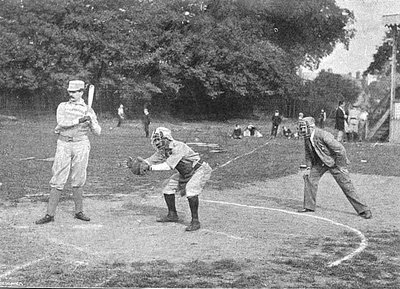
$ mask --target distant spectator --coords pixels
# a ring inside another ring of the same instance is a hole
[[[272,118],[272,123],[271,136],[275,138],[277,135],[278,130],[280,123],[281,125],[282,119],[280,115],[278,110],[276,110]]]
[[[263,135],[259,132],[255,126],[250,124],[250,126],[249,124],[243,133],[243,136],[247,136],[262,137]]]
[[[348,139],[349,143],[351,141],[355,142],[359,140],[359,135],[358,137],[359,130],[358,132],[359,120],[359,116],[361,112],[360,109],[355,107],[351,106],[348,117],[348,126],[349,124],[348,131]]]
[[[241,125],[236,124],[232,134],[231,137],[234,139],[242,139],[242,130],[240,126]]]
[[[345,110],[345,102],[343,101],[339,101],[337,111],[336,109],[335,122],[335,128],[338,132],[337,135],[337,139],[339,142],[343,142],[344,139],[345,127],[347,124],[347,114]]]
[[[358,128],[359,136],[358,141],[362,141],[366,139],[368,131],[368,112],[364,110],[362,111],[361,111],[358,117],[359,119]]]
[[[326,117],[327,119],[326,113],[324,109],[321,109],[319,117],[319,124],[320,128],[324,128],[325,127]]]
[[[118,109],[118,116],[119,120],[117,126],[118,127],[120,127],[122,125],[123,121],[125,118],[124,108],[123,104],[120,104],[119,108]]]
[[[145,133],[146,138],[149,137],[149,126],[151,122],[150,116],[149,112],[147,108],[144,108],[144,113],[142,119],[142,121]]]
[[[290,139],[292,137],[292,133],[290,129],[288,127],[284,126],[283,129],[283,134],[286,138]]]
[[[296,131],[293,135],[293,136],[295,139],[299,139],[299,135],[298,126],[296,127]],[[301,111],[298,116],[298,122],[304,118],[304,115]]]

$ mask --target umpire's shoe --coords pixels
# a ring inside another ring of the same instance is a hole
[[[359,214],[362,218],[366,219],[370,219],[372,218],[372,214],[370,210],[366,210],[368,211],[365,211]]]
[[[187,226],[185,230],[188,231],[195,231],[199,229],[200,229],[200,222],[197,220],[192,220],[188,227]]]
[[[46,214],[44,217],[36,221],[35,224],[45,224],[51,222],[55,221],[54,220],[54,216],[50,216],[49,214]]]
[[[75,214],[75,218],[83,221],[90,221],[90,218],[83,214],[83,212],[80,212]]]
[[[177,212],[173,212],[171,211],[165,216],[163,216],[155,220],[158,222],[179,222],[179,218],[177,214]]]

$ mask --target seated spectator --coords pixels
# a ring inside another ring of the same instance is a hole
[[[250,124],[245,130],[243,134],[243,136],[247,136],[262,137],[263,135],[259,132],[255,126]]]
[[[288,127],[284,126],[283,129],[283,134],[286,138],[290,139],[292,137],[292,133],[290,129]]]
[[[237,123],[236,125],[231,136],[234,139],[241,139],[242,137],[242,132],[241,128]]]

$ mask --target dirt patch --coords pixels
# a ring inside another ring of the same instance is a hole
[[[177,272],[191,262],[203,262],[205,267],[226,260],[241,268],[240,273],[227,269],[223,278],[204,285],[241,284],[238,276],[249,270],[253,273],[245,276],[254,279],[257,285],[264,284],[265,276],[254,276],[255,269],[249,269],[246,264],[262,268],[267,263],[272,264],[277,262],[289,267],[317,257],[322,267],[349,254],[359,247],[360,239],[355,233],[335,223],[340,223],[364,232],[399,229],[399,220],[397,189],[400,184],[400,178],[359,175],[353,175],[353,179],[360,194],[372,208],[374,218],[368,221],[358,217],[330,175],[322,177],[319,191],[317,211],[313,214],[300,215],[295,212],[302,204],[302,176],[298,174],[227,191],[208,190],[201,196],[200,213],[202,228],[198,231],[189,233],[184,231],[191,218],[186,198],[177,198],[178,213],[182,219],[181,223],[162,224],[155,222],[156,217],[166,212],[163,197],[157,194],[111,195],[107,198],[85,197],[85,211],[93,220],[87,223],[73,219],[73,204],[71,199],[65,197],[59,206],[55,222],[41,226],[32,223],[45,212],[46,203],[36,201],[34,196],[25,198],[11,206],[4,204],[1,213],[1,261],[0,281],[15,282],[33,282],[28,276],[39,269],[48,272],[47,281],[31,283],[38,285],[69,285],[58,282],[54,276],[66,274],[70,276],[90,270],[96,273],[113,271],[115,275],[102,275],[98,282],[112,286],[130,283],[120,281],[132,275],[138,269],[131,264],[150,264],[157,261],[157,268],[166,274],[159,262],[165,262],[174,268],[168,272]],[[97,284],[95,280],[85,281],[81,285],[92,286]],[[385,186],[385,194],[378,193],[380,186]],[[228,271],[233,274],[230,282]],[[359,257],[368,255],[365,251]],[[211,279],[219,279],[216,274]]]

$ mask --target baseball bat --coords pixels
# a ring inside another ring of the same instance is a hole
[[[88,96],[88,109],[92,108],[93,101],[94,95],[94,89],[95,89],[94,85],[89,85]]]

